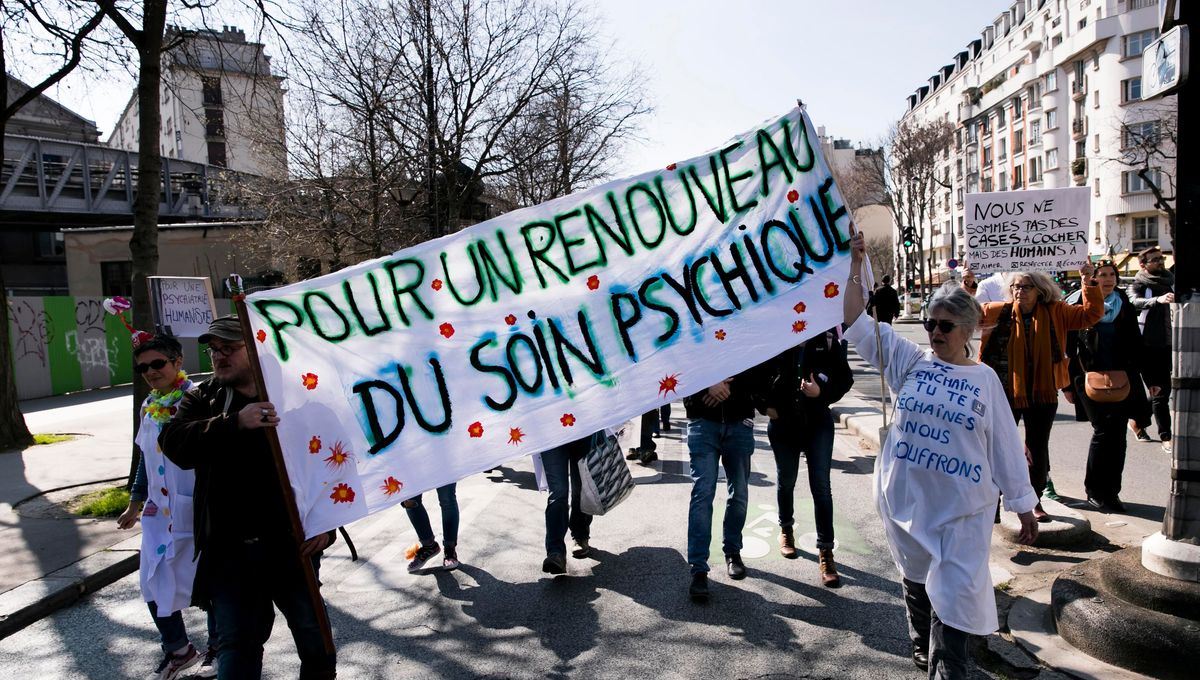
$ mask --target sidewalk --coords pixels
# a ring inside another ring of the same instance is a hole
[[[80,435],[71,441],[0,453],[0,639],[61,607],[136,570],[140,532],[119,530],[114,519],[65,518],[54,513],[32,511],[35,503],[23,504],[53,491],[110,480],[116,484],[126,480],[130,464],[132,423],[132,388],[126,386],[21,402],[29,429],[36,433],[72,433]]]

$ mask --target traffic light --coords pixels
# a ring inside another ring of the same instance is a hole
[[[903,245],[905,249],[911,249],[914,245],[916,240],[914,227],[905,227],[902,234]]]

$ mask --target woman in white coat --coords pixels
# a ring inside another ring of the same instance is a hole
[[[880,368],[896,398],[896,415],[876,463],[873,493],[895,564],[902,574],[914,663],[932,678],[967,678],[970,664],[969,636],[990,634],[999,627],[988,563],[994,512],[1001,491],[1008,510],[1019,513],[1022,526],[1019,540],[1028,545],[1036,539],[1037,525],[1032,512],[1038,498],[1030,484],[1023,444],[1008,408],[1003,387],[992,368],[973,361],[967,344],[981,316],[981,306],[968,292],[951,282],[933,294],[926,323],[931,349],[926,349],[896,334],[890,325],[880,324],[881,350],[872,320],[865,314],[860,274],[866,246],[860,233],[852,238],[852,264],[844,298],[845,337],[869,364]]]
[[[206,653],[200,652],[189,640],[181,613],[190,603],[196,568],[192,530],[192,499],[194,488],[194,472],[181,469],[165,457],[158,445],[158,436],[163,425],[174,415],[177,404],[192,384],[182,369],[183,358],[181,344],[174,337],[134,332],[134,369],[152,389],[142,407],[142,416],[135,442],[142,454],[131,490],[130,504],[118,520],[120,528],[131,528],[141,516],[142,530],[139,573],[142,593],[160,635],[164,655],[150,676],[159,680],[172,680],[196,664],[202,664],[196,677],[216,677],[215,625],[210,611],[209,618],[209,645]]]

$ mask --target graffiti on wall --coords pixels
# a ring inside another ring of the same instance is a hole
[[[47,348],[51,340],[45,312],[37,310],[25,300],[13,300],[9,306],[9,316],[13,331],[12,340],[13,361],[17,362],[33,358],[44,368],[47,364]]]

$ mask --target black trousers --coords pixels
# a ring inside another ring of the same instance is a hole
[[[1088,496],[1103,502],[1114,500],[1120,494],[1127,447],[1127,423],[1133,412],[1129,398],[1122,402],[1102,403],[1093,401],[1084,396],[1083,379],[1079,377],[1076,381],[1076,394],[1082,398],[1084,409],[1094,430],[1089,446],[1085,478],[1085,489]]]
[[[1150,405],[1154,420],[1157,425],[1159,437],[1163,441],[1169,441],[1172,436],[1172,425],[1170,409],[1171,381],[1171,354],[1169,348],[1153,348],[1147,350],[1143,360],[1143,379],[1149,391],[1149,386],[1158,386],[1162,389],[1157,396],[1150,397]]]
[[[1033,464],[1029,467],[1030,482],[1040,500],[1049,475],[1050,464],[1049,457],[1049,438],[1057,410],[1057,403],[1051,404],[1033,404],[1025,408],[1012,408],[1014,419],[1019,424],[1023,418],[1025,422],[1025,443],[1029,449]]]
[[[970,650],[970,634],[944,624],[933,610],[924,585],[907,579],[902,579],[903,592],[907,611],[910,637],[914,646],[927,653],[929,660],[929,679],[952,680],[966,679],[969,675],[971,663]]]

